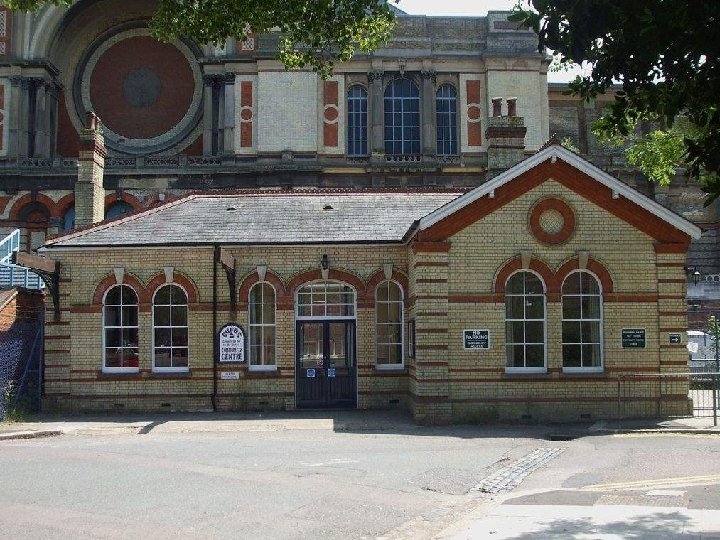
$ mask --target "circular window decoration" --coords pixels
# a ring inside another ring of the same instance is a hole
[[[557,198],[547,198],[541,200],[535,204],[530,213],[529,222],[530,231],[541,243],[553,245],[561,244],[567,241],[573,233],[575,229],[575,216],[573,211],[567,203]]]
[[[202,93],[202,78],[195,55],[183,41],[165,43],[152,38],[146,28],[133,28],[102,38],[90,51],[78,69],[75,86],[75,102],[79,117],[84,118],[84,111],[91,110],[97,113],[103,123],[106,145],[113,149],[132,154],[142,154],[164,150],[180,142],[199,122]]]

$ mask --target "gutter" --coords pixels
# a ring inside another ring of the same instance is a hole
[[[218,350],[218,340],[216,337],[218,300],[217,283],[217,267],[220,251],[220,246],[215,243],[213,253],[213,297],[212,320],[213,363],[213,388],[211,400],[213,412],[217,412],[217,360],[219,351]]]

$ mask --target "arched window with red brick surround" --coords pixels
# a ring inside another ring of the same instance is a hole
[[[276,356],[275,352],[276,336],[276,293],[274,287],[268,282],[262,281],[254,284],[250,290],[248,299],[249,315],[248,321],[249,333],[249,366],[251,370],[276,370]]]
[[[157,289],[153,298],[153,370],[158,371],[187,371],[189,367],[189,337],[188,314],[188,297],[186,291],[177,284],[167,284]]]
[[[393,281],[383,281],[377,286],[375,303],[376,309],[376,362],[379,369],[401,368],[404,364],[403,355],[403,291],[399,284]]]
[[[562,346],[563,370],[568,372],[577,371],[602,371],[603,365],[602,337],[603,333],[602,314],[602,292],[599,280],[589,272],[580,270],[570,273],[565,279],[562,286]]]
[[[105,295],[103,303],[103,372],[137,372],[139,368],[138,317],[138,296],[135,290],[128,285],[116,285],[108,289]]]
[[[530,271],[519,271],[510,275],[505,286],[505,301],[506,313],[505,324],[506,368],[507,372],[546,372],[546,287],[540,276]]]

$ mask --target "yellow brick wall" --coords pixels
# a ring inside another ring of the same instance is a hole
[[[669,337],[665,327],[686,328],[685,315],[662,315],[684,310],[683,255],[656,255],[654,239],[553,181],[547,181],[490,215],[467,227],[450,238],[447,294],[451,300],[448,304],[447,336],[434,336],[435,342],[447,342],[447,372],[450,408],[441,399],[415,416],[420,420],[429,420],[440,411],[448,411],[454,419],[477,420],[575,420],[613,416],[617,413],[618,376],[631,372],[679,371],[686,358],[684,347],[666,347]],[[554,272],[581,250],[589,250],[590,257],[602,263],[612,276],[615,294],[647,296],[649,300],[641,302],[604,302],[603,338],[604,368],[602,373],[570,374],[562,371],[561,303],[556,300],[547,302],[547,374],[505,374],[505,301],[491,302],[495,276],[506,263],[520,255],[521,250],[528,250]],[[555,246],[543,245],[531,233],[528,226],[529,212],[536,202],[549,196],[558,197],[570,204],[576,217],[575,232],[565,244]],[[462,339],[464,329],[488,329],[490,333],[490,350],[464,350]],[[646,328],[646,349],[622,349],[621,328]],[[442,320],[418,317],[419,324],[429,327],[442,326]],[[432,385],[416,384],[423,387],[438,386],[443,373],[421,375],[433,379]],[[631,404],[635,413],[654,410],[652,404]],[[636,387],[632,392],[642,393],[652,390],[657,403],[660,390]],[[426,269],[424,276],[440,276],[442,268]],[[422,350],[417,360],[420,365],[425,358],[434,359],[438,354],[424,355]],[[485,297],[484,301],[472,302],[472,296]],[[675,266],[657,266],[659,262],[672,262]],[[675,385],[672,394],[681,394],[683,390]],[[686,401],[677,404],[678,410],[686,408]],[[442,304],[442,299],[434,299],[434,306]],[[674,282],[658,283],[658,278]],[[663,361],[670,362],[670,367],[664,367]]]
[[[58,252],[51,255],[61,262],[62,277],[61,321],[55,322],[49,305],[47,333],[54,345],[47,356],[47,408],[82,410],[186,410],[211,408],[213,353],[212,302],[213,297],[212,248],[146,250],[136,249]],[[87,313],[97,287],[117,266],[124,267],[126,275],[136,277],[145,287],[156,275],[163,275],[163,267],[172,266],[175,272],[188,278],[197,288],[199,305],[190,307],[189,327],[190,369],[188,374],[160,374],[152,372],[152,317],[148,306],[141,306],[139,321],[140,373],[131,375],[102,373],[102,315],[97,304],[95,312]],[[237,248],[229,250],[237,261],[237,288],[245,277],[254,274],[259,264],[264,264],[287,285],[298,273],[318,269],[322,254],[328,254],[331,268],[345,271],[356,276],[365,283],[388,263],[403,274],[407,274],[407,247],[342,247]],[[295,310],[278,309],[276,315],[276,355],[277,371],[272,373],[250,372],[245,365],[222,365],[218,366],[217,403],[219,409],[291,409],[295,407]],[[371,307],[360,307],[357,312],[358,405],[362,408],[394,406],[397,402],[404,403],[407,392],[406,372],[384,372],[375,369],[375,310]],[[228,311],[229,289],[225,273],[218,266],[218,329],[224,324],[234,320],[247,330],[247,309],[240,309],[235,317]],[[219,380],[220,371],[239,371],[241,380]],[[247,298],[238,298],[239,303],[247,302]]]
[[[327,253],[331,270],[343,270],[365,284],[388,263],[409,278],[405,327],[410,317],[416,321],[416,358],[406,358],[403,370],[388,372],[375,369],[375,309],[362,302],[357,312],[358,407],[363,408],[408,406],[418,421],[473,420],[575,420],[612,416],[618,412],[618,377],[633,372],[654,373],[686,370],[684,346],[669,346],[669,334],[686,328],[684,254],[655,254],[654,239],[550,180],[449,238],[449,249],[414,250],[411,246],[336,246],[236,247],[229,250],[237,262],[237,288],[263,264],[286,285],[303,272],[318,270],[322,256]],[[51,253],[62,265],[60,320],[53,320],[52,306],[48,306],[46,372],[47,404],[50,409],[96,410],[194,410],[211,408],[213,385],[213,249],[197,248],[101,250]],[[517,375],[505,373],[503,298],[492,298],[494,277],[520,250],[528,250],[554,272],[583,249],[606,267],[614,283],[614,294],[636,299],[604,302],[603,373],[562,373],[561,303],[555,298],[547,303],[547,374]],[[190,306],[190,371],[186,374],[153,374],[151,342],[152,321],[148,303],[140,308],[140,373],[132,376],[102,373],[102,316],[98,305],[92,306],[95,288],[120,265],[145,286],[168,265],[190,280],[198,290],[198,304]],[[217,407],[222,410],[295,409],[295,360],[296,327],[294,310],[283,305],[276,317],[276,372],[249,371],[246,365],[220,365],[217,371],[239,371],[240,380],[217,380]],[[548,196],[563,198],[575,212],[576,229],[566,244],[554,246],[541,245],[528,230],[528,214],[535,202]],[[628,400],[623,409],[632,414],[656,414],[660,393],[673,394],[662,405],[681,412],[687,405],[681,383],[666,391],[644,381],[627,391],[642,398]],[[247,330],[247,309],[230,314],[228,284],[223,270],[218,268],[218,327],[235,320]],[[490,350],[464,351],[461,332],[465,329],[489,329]],[[621,349],[620,329],[646,328],[646,349]]]

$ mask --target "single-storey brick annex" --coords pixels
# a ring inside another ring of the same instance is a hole
[[[690,240],[701,235],[697,227],[555,143],[482,185],[465,193],[423,189],[398,191],[276,190],[191,195],[114,221],[105,222],[47,241],[40,253],[60,263],[59,315],[48,301],[46,338],[46,409],[80,411],[286,410],[331,407],[383,408],[406,406],[419,422],[514,420],[567,420],[608,417],[615,413],[617,374],[627,372],[661,373],[686,370],[685,344],[671,342],[670,335],[687,330],[685,257]],[[218,335],[230,323],[242,328],[244,352],[221,350]],[[641,388],[630,402],[635,414],[650,414],[649,401],[665,388]],[[661,399],[676,411],[688,410],[687,386],[677,384]]]

